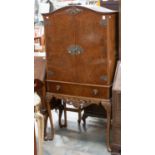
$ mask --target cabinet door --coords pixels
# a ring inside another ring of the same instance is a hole
[[[75,56],[70,54],[69,53],[69,48],[73,45],[75,44],[75,26],[74,17],[68,14],[68,12],[64,10],[60,10],[52,14],[46,15],[44,15],[45,27],[45,35],[47,59],[47,80],[70,81],[69,82],[77,81],[76,80],[75,61]]]
[[[98,13],[94,13],[94,11],[88,10],[84,10],[76,16],[76,22],[75,20],[76,26],[76,44],[82,48],[82,52],[76,56],[77,68],[77,74],[79,82],[83,83],[98,84],[107,84],[107,22],[106,15],[102,15]]]

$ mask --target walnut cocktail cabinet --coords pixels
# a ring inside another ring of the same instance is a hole
[[[111,91],[114,71],[115,67],[116,59],[115,57],[116,53],[116,19],[117,13],[111,10],[104,8],[99,7],[93,8],[89,8],[81,6],[68,6],[49,13],[43,15],[45,27],[45,35],[46,57],[47,61],[46,68],[46,92],[48,99],[54,97],[59,99],[63,99],[66,103],[72,103],[75,107],[83,106],[87,106],[93,103],[100,104],[105,107],[107,114],[107,132],[106,141],[108,149],[110,151],[109,138],[110,121],[111,113]]]

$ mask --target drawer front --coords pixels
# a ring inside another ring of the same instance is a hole
[[[107,87],[93,86],[89,85],[91,86],[79,84],[66,83],[58,82],[48,81],[46,82],[47,88],[47,92],[49,92],[61,94],[77,96],[88,97],[99,98],[108,99],[110,98],[110,94],[111,88]]]

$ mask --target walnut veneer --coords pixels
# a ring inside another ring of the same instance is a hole
[[[100,7],[92,8],[88,8],[81,6],[68,6],[49,13],[43,15],[45,26],[45,36],[46,58],[46,97],[48,102],[53,97],[63,100],[66,103],[71,103],[77,107],[82,106],[87,106],[93,103],[104,106],[107,113],[107,131],[106,142],[108,150],[110,151],[110,144],[109,137],[110,133],[111,109],[111,93],[113,78],[116,62],[116,54],[117,50],[116,41],[116,24],[117,12]]]

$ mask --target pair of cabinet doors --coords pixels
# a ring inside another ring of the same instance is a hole
[[[115,61],[115,17],[116,17],[115,13],[105,13],[97,12],[93,10],[78,6],[70,6],[58,10],[48,14],[43,14],[45,25],[45,33],[47,68],[47,80],[52,80],[72,82],[88,84],[92,84],[101,85],[110,84],[112,80],[112,75],[114,67]]]

